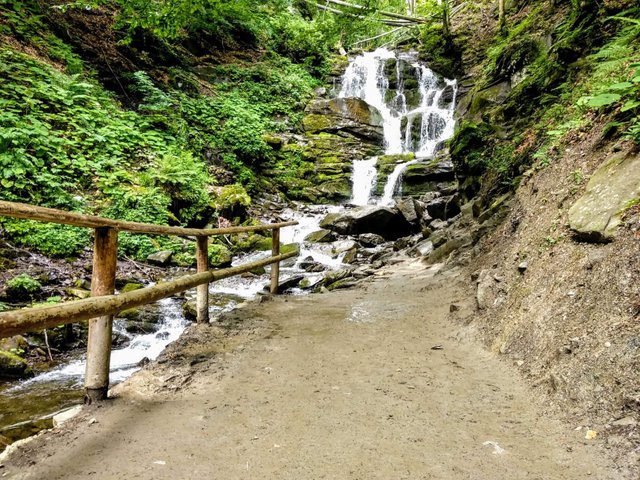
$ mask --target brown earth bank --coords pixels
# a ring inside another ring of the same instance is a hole
[[[636,476],[640,471],[640,323],[640,212],[636,206],[627,210],[623,223],[610,243],[591,243],[580,241],[569,227],[568,211],[584,193],[587,182],[597,168],[619,152],[637,155],[630,143],[603,143],[599,126],[573,140],[551,165],[524,178],[511,202],[508,215],[496,232],[481,241],[470,269],[478,284],[477,299],[482,311],[473,321],[488,348],[511,359],[538,396],[547,396],[552,403],[559,406],[564,416],[580,427],[596,429],[621,462],[635,466]]]
[[[3,475],[8,478],[226,478],[389,478],[472,479],[505,478],[522,479],[633,478],[633,466],[611,460],[603,437],[565,422],[545,403],[546,395],[534,393],[509,364],[478,345],[475,318],[475,289],[464,270],[429,266],[417,259],[384,269],[358,288],[308,296],[278,297],[268,302],[252,304],[211,325],[193,325],[160,359],[111,392],[117,398],[98,407],[86,408],[79,417],[14,450],[4,461]]]

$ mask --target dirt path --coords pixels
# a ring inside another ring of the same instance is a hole
[[[69,425],[42,436],[12,456],[0,473],[8,478],[77,479],[443,479],[621,479],[602,454],[598,440],[584,440],[585,434],[544,415],[531,394],[509,367],[481,348],[473,339],[469,329],[450,317],[450,303],[459,304],[458,318],[471,313],[471,300],[452,273],[439,273],[420,264],[404,264],[360,289],[301,297],[283,297],[245,310],[254,333],[238,335],[223,341],[213,328],[197,342],[184,341],[171,355],[185,364],[180,367],[160,365],[139,375],[120,390],[123,397],[106,406],[89,410]],[[147,396],[143,393],[170,387],[177,391]]]

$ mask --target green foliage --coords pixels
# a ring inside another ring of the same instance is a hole
[[[42,289],[41,283],[27,274],[23,273],[11,279],[6,282],[6,290],[7,294],[20,298],[30,297],[40,292]]]
[[[479,123],[465,122],[459,126],[450,142],[450,148],[452,160],[460,172],[472,175],[478,175],[483,173],[486,169],[490,160],[487,150],[489,139],[494,132],[491,126],[483,122]]]
[[[273,50],[297,63],[305,65],[312,72],[319,74],[326,72],[328,68],[327,60],[329,56],[329,46],[318,19],[307,21],[299,17],[284,13],[275,17],[272,23],[273,33],[270,46]]]
[[[83,228],[18,219],[7,219],[2,220],[0,224],[9,239],[21,246],[28,247],[36,252],[55,257],[70,257],[79,255],[90,243],[90,235],[89,230]]]
[[[236,184],[222,187],[217,191],[211,205],[220,215],[229,218],[241,217],[251,203],[251,199],[242,185]]]
[[[76,75],[68,76],[26,56],[4,48],[0,53],[0,170],[0,181],[3,187],[0,197],[5,200],[20,201],[56,207],[73,208],[76,204],[73,197],[95,186],[96,172],[107,173],[118,165],[125,165],[137,159],[141,153],[150,148],[163,148],[170,139],[165,139],[161,132],[151,130],[145,120],[131,112],[123,112],[104,90]]]
[[[207,186],[210,180],[203,162],[196,160],[191,153],[182,151],[183,152],[168,152],[151,164],[149,175],[151,180],[158,187],[171,199],[170,211],[180,223],[188,223],[201,216],[206,212],[209,202],[209,196],[207,190]]]
[[[618,35],[589,58],[594,64],[593,72],[582,88],[582,92],[587,94],[576,100],[576,105],[583,108],[594,109],[617,108],[617,125],[623,127],[624,132],[640,144],[640,65],[637,61],[640,51],[640,20],[636,17],[640,16],[640,9],[636,9],[626,12],[626,16],[618,16],[611,18],[625,23]]]

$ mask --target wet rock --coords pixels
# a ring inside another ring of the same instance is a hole
[[[299,267],[304,270],[308,272],[321,272],[326,270],[326,266],[314,260],[313,257],[309,256],[304,259],[304,260],[300,262]]]
[[[146,305],[125,310],[118,313],[116,317],[130,321],[146,323],[159,323],[162,319],[162,315],[159,306],[156,304],[148,304]]]
[[[412,232],[413,228],[400,213],[397,209],[379,206],[362,206],[340,214],[329,214],[322,221],[320,225],[323,228],[329,229],[343,235],[357,235],[367,233],[374,233],[379,235],[386,239],[396,239]]]
[[[313,232],[306,236],[304,239],[305,242],[318,243],[325,243],[334,241],[336,237],[334,233],[330,230],[322,229],[315,232]]]
[[[342,260],[344,264],[351,264],[355,262],[357,257],[358,251],[358,249],[354,247],[346,252]]]
[[[310,103],[305,110],[307,114],[303,119],[303,129],[310,134],[322,132],[330,133],[345,132],[371,143],[380,144],[384,139],[382,126],[383,122],[381,114],[377,109],[358,98],[336,98],[328,100],[319,99]]]
[[[298,285],[300,289],[310,290],[314,289],[322,284],[324,279],[324,275],[310,275],[312,276],[305,277]]]
[[[8,351],[0,350],[0,379],[18,379],[33,377],[33,373],[25,360],[16,354]]]
[[[617,154],[617,155],[605,161],[592,176],[587,185],[585,193],[570,209],[568,213],[569,225],[579,239],[596,242],[609,242],[615,237],[618,227],[622,222],[622,215],[626,207],[631,202],[640,198],[640,155]]]
[[[441,186],[439,184],[444,182],[450,187],[455,189],[455,177],[453,164],[450,159],[446,158],[424,163],[420,162],[408,166],[402,177],[402,190],[404,195],[418,197],[432,191],[440,190]]]
[[[282,292],[295,288],[306,278],[302,275],[296,275],[279,282],[279,291]]]
[[[341,269],[339,270],[332,271],[325,273],[322,284],[323,283],[326,287],[338,281],[342,280],[351,275],[352,269]]]
[[[167,266],[170,262],[173,256],[173,252],[168,250],[159,251],[152,254],[147,257],[147,262],[154,265],[163,266]]]
[[[133,334],[146,334],[153,333],[158,330],[158,326],[154,323],[141,321],[126,321],[125,324],[125,329],[128,333]]]
[[[387,241],[381,236],[376,234],[369,233],[367,234],[362,234],[358,236],[358,242],[364,247],[375,247],[383,244]]]
[[[334,243],[332,248],[332,252],[334,256],[340,255],[340,254],[357,247],[358,245],[356,241],[348,239],[349,240],[341,240]]]

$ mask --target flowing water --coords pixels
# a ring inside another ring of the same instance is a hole
[[[383,120],[384,146],[386,155],[413,153],[417,159],[398,164],[388,178],[382,198],[372,199],[370,187],[378,172],[371,172],[378,160],[371,159],[354,162],[353,187],[354,194],[353,203],[360,205],[375,203],[382,205],[392,205],[394,197],[400,196],[402,173],[412,164],[431,158],[443,142],[453,135],[455,126],[454,113],[457,90],[456,80],[442,79],[425,65],[418,62],[414,53],[398,53],[382,48],[371,52],[366,52],[351,61],[343,76],[339,97],[357,97],[378,109]]]
[[[383,121],[386,154],[414,153],[417,159],[397,164],[389,176],[381,198],[372,198],[377,176],[377,157],[353,162],[353,191],[350,203],[356,205],[377,204],[390,205],[401,192],[401,176],[409,165],[433,156],[439,145],[453,134],[454,122],[453,115],[457,89],[455,81],[438,78],[427,66],[418,62],[413,54],[392,52],[383,48],[360,55],[352,60],[343,77],[339,97],[359,97],[379,110]],[[83,355],[63,365],[24,382],[0,384],[0,434],[13,440],[51,425],[51,413],[81,401],[85,363]],[[110,382],[118,383],[139,369],[138,365],[145,357],[153,361],[169,343],[177,339],[189,322],[184,317],[179,300],[169,298],[158,302],[162,320],[157,331],[151,334],[132,336],[127,333],[122,323],[115,321],[114,329],[120,336],[129,338],[128,346],[112,350]],[[298,243],[302,252],[297,260],[290,260],[281,264],[281,281],[293,276],[317,277],[300,269],[299,263],[310,257],[330,269],[341,268],[343,253],[338,253],[337,243],[311,244],[303,240],[308,234],[318,230],[321,219],[328,213],[342,211],[344,206],[300,206],[295,209],[286,209],[281,215],[284,220],[296,220],[300,225],[284,228],[281,233],[281,243]],[[243,301],[254,297],[269,284],[268,269],[265,274],[250,278],[234,277],[211,284],[210,290],[213,295],[223,299],[218,305],[211,307],[213,317],[222,312],[236,307]],[[249,254],[235,259],[234,266],[271,255],[268,251]]]

